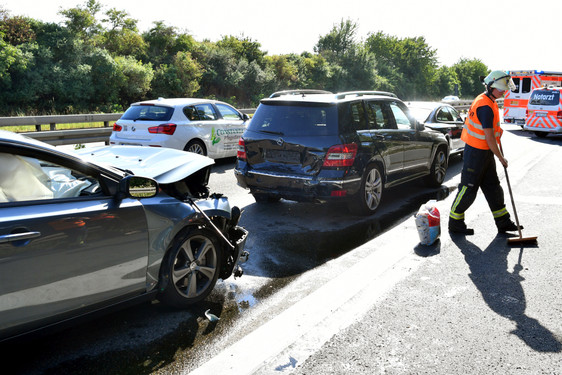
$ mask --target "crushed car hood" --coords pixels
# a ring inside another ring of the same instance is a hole
[[[83,158],[98,164],[107,164],[124,170],[128,170],[136,175],[153,178],[160,184],[170,184],[181,180],[210,165],[214,164],[214,160],[205,156],[179,150],[167,148],[159,148],[135,146],[106,146],[97,148],[84,149],[76,151]]]

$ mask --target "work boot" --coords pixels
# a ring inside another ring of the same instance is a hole
[[[472,235],[474,234],[474,230],[470,228],[467,228],[466,224],[465,224],[464,220],[460,220],[450,219],[448,225],[448,229],[450,233],[455,233],[467,235]]]
[[[499,233],[505,233],[509,231],[517,231],[523,229],[523,227],[521,224],[519,227],[512,221],[510,219],[499,222],[496,223],[498,230]]]

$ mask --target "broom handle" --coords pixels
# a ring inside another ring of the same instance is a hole
[[[522,238],[522,234],[516,209],[512,191],[510,182],[507,170],[507,169],[504,165],[504,169],[507,183],[512,205],[518,231],[520,240]],[[501,143],[499,144],[502,155],[504,155]]]

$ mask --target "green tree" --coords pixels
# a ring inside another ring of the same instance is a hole
[[[143,34],[143,38],[148,46],[145,62],[151,62],[154,66],[158,66],[162,64],[170,64],[177,54],[179,52],[191,52],[196,48],[197,44],[192,36],[185,34],[180,34],[175,27],[165,26],[164,21],[157,21],[149,32]]]
[[[435,98],[441,98],[448,95],[462,95],[460,89],[460,82],[454,69],[446,66],[443,66],[437,69],[435,82],[432,86],[431,94]]]
[[[479,76],[486,76],[490,71],[486,65],[480,59],[471,59],[461,58],[457,63],[452,66],[452,68],[455,72],[460,82],[462,96],[468,98],[474,98],[483,92],[484,88],[480,80]]]
[[[331,31],[326,35],[320,37],[314,49],[318,53],[330,64],[330,74],[325,89],[333,91],[362,90],[369,90],[377,88],[378,77],[376,67],[375,55],[355,41],[356,33],[358,28],[357,24],[349,20],[344,21],[342,20],[339,25],[334,25]]]
[[[217,47],[226,49],[232,51],[233,57],[237,60],[244,59],[250,63],[256,61],[260,67],[264,67],[264,56],[267,54],[261,50],[261,44],[246,37],[224,36],[221,40],[216,43]]]
[[[144,64],[140,61],[136,60],[131,56],[116,56],[115,61],[118,67],[119,76],[118,77],[119,81],[118,106],[117,110],[121,111],[127,108],[131,103],[145,99],[151,87],[151,83],[154,76],[154,72],[151,64]]]
[[[265,61],[266,65],[275,76],[276,83],[275,84],[275,90],[282,89],[298,88],[300,82],[299,79],[299,66],[300,60],[290,55],[274,55],[272,56],[265,56]]]
[[[83,7],[77,6],[77,7],[59,11],[60,14],[67,18],[65,24],[70,32],[78,36],[84,40],[89,41],[100,33],[103,28],[96,18],[96,14],[101,10],[102,5],[95,0],[87,0]]]
[[[189,52],[178,52],[170,64],[163,64],[158,67],[155,72],[151,92],[154,97],[191,97],[200,88],[199,81],[202,75],[202,70],[198,63],[194,60]]]
[[[112,8],[105,13],[108,17],[101,22],[109,23],[110,27],[102,33],[100,44],[109,51],[114,56],[133,56],[140,60],[145,57],[147,50],[147,44],[140,34],[138,34],[137,25],[137,20],[128,17],[127,11],[122,11]]]
[[[365,43],[368,50],[375,54],[380,74],[387,78],[388,82],[391,82],[395,92],[399,97],[410,99],[416,99],[427,98],[432,95],[429,89],[436,78],[437,62],[436,51],[428,45],[423,37],[397,39],[397,37],[387,35],[379,31],[375,34],[370,34]]]

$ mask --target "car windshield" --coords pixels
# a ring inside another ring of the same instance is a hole
[[[542,105],[551,106],[559,104],[560,92],[551,90],[539,90],[533,92],[530,99],[529,104],[534,105]]]
[[[411,116],[417,120],[418,122],[422,123],[426,122],[427,119],[432,110],[432,109],[427,108],[413,107],[409,107],[409,111]]]
[[[337,134],[337,107],[334,105],[305,103],[307,105],[288,105],[285,103],[266,104],[262,103],[250,123],[248,129],[250,130],[288,136],[305,136],[328,135]]]
[[[129,108],[123,115],[121,119],[127,120],[140,121],[169,121],[173,113],[174,109],[170,107],[149,105],[134,105]]]

